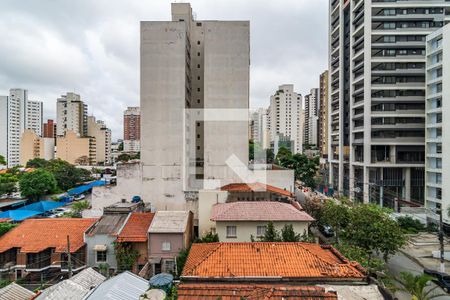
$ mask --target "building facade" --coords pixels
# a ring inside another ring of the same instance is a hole
[[[57,128],[56,132],[57,136],[64,136],[65,132],[70,130],[70,131],[74,132],[80,136],[83,137],[87,136],[88,132],[87,119],[88,116],[87,111],[87,106],[81,99],[80,95],[70,92],[64,95],[57,99]]]
[[[305,111],[304,140],[303,144],[318,146],[319,136],[319,89],[314,88],[310,90],[310,94],[305,96]]]
[[[248,161],[248,135],[249,79],[249,21],[202,21],[193,19],[192,10],[188,3],[172,3],[172,21],[159,21],[141,22],[141,136],[142,192],[158,207],[177,210],[186,208],[186,194],[193,195],[206,184],[219,185],[224,182],[237,180],[235,172],[225,162],[234,155],[247,167]]]
[[[88,136],[95,139],[96,149],[96,160],[95,158],[97,164],[108,165],[111,163],[111,129],[107,128],[104,122],[96,119],[94,116],[88,116]]]
[[[96,165],[96,150],[97,148],[96,143],[96,139],[92,137],[80,137],[74,132],[70,131],[66,131],[65,136],[57,137],[56,158],[64,160],[72,164],[81,165]]]
[[[56,124],[53,119],[48,119],[46,123],[43,124],[43,137],[48,138],[55,138],[56,136]]]
[[[35,130],[27,129],[22,133],[20,144],[20,165],[25,166],[28,161],[35,158],[41,158],[47,160],[54,159],[55,147],[55,142],[54,138],[46,138],[38,136],[34,131]]]
[[[329,96],[328,89],[329,88],[328,83],[329,74],[327,70],[320,75],[319,86],[319,111],[318,132],[319,130],[318,137],[318,150],[319,148],[321,158],[328,159],[328,100]]]
[[[140,126],[141,123],[140,118],[140,107],[128,107],[124,113],[124,131],[123,150],[126,152],[140,152],[140,135],[141,137]]]
[[[271,142],[275,141],[277,135],[279,135],[290,138],[294,145],[294,153],[301,153],[303,150],[304,139],[303,138],[303,130],[304,122],[302,118],[303,114],[302,101],[302,96],[294,91],[294,86],[291,84],[287,84],[283,85],[280,85],[278,89],[270,99],[270,106],[268,110],[270,117],[268,118]]]
[[[369,1],[357,0],[347,1],[331,0],[329,10],[329,93],[329,137],[330,183],[338,193],[347,195],[358,201],[378,203],[382,206],[394,207],[399,200],[424,204],[425,130],[425,37],[448,22],[450,5],[447,1]]]
[[[25,129],[32,129],[39,135],[41,134],[42,110],[42,103],[40,102],[28,100],[28,91],[24,89],[10,89],[10,92],[9,96],[0,96],[0,155],[4,156],[7,161],[8,168],[18,165],[20,161],[20,138]]]
[[[426,145],[425,149],[426,157],[425,167],[426,173],[425,187],[426,207],[437,215],[442,208],[444,222],[449,224],[450,220],[446,212],[450,204],[450,189],[443,184],[450,181],[450,159],[446,157],[443,153],[448,153],[449,149],[450,135],[450,122],[445,122],[450,120],[450,24],[446,26],[438,30],[427,36],[426,59],[426,118]]]

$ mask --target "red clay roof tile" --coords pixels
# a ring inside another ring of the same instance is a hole
[[[86,230],[97,221],[97,219],[71,218],[57,218],[53,219],[28,219],[22,222],[21,224],[0,237],[0,253],[8,250],[12,248],[20,248],[20,252],[31,253],[36,253],[44,250],[48,248],[55,248],[55,252],[63,252],[67,250],[67,234],[70,238],[70,251],[75,252],[84,245],[83,234]]]
[[[243,243],[207,243],[193,244],[181,277],[212,278],[225,278],[236,279],[240,277],[271,277],[294,278],[298,280],[361,280],[365,279],[364,270],[358,263],[347,261],[335,248],[328,246],[322,247],[317,244],[307,243],[263,242]]]
[[[117,240],[119,242],[146,242],[148,238],[148,230],[151,223],[155,214],[148,212],[140,213],[136,212],[132,213],[130,217],[122,230],[119,234]]]
[[[234,183],[226,185],[221,187],[221,190],[232,192],[253,192],[251,191],[258,192],[268,191],[270,192],[279,194],[288,197],[293,197],[292,193],[288,191],[274,186],[257,182],[255,183]]]

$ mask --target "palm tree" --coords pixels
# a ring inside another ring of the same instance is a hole
[[[433,287],[426,291],[425,288],[428,284],[428,283],[434,279],[433,277],[425,274],[416,275],[406,272],[401,272],[400,276],[401,278],[401,282],[405,288],[403,289],[412,295],[412,300],[428,300],[433,299],[439,297],[445,296],[447,295],[442,293],[438,294],[432,293],[438,286]]]

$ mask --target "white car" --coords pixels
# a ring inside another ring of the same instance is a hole
[[[75,197],[74,198],[75,202],[76,201],[80,200],[85,199],[86,196],[83,194],[81,194]]]

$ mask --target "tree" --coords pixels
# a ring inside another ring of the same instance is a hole
[[[127,162],[131,159],[130,155],[129,155],[125,153],[121,154],[120,154],[117,159],[118,161],[123,162]]]
[[[89,165],[90,161],[89,157],[85,155],[83,156],[81,156],[75,160],[75,164],[84,166]]]
[[[267,164],[271,164],[274,163],[274,154],[273,150],[269,148],[270,149],[266,149],[266,160]]]
[[[45,168],[47,167],[49,163],[47,160],[40,158],[35,158],[30,160],[26,163],[26,167],[29,168]]]
[[[177,268],[177,275],[180,275],[182,272],[184,268],[188,256],[190,251],[190,247],[183,249],[179,252],[179,253],[176,260]]]
[[[307,186],[313,188],[316,186],[316,182],[315,178],[320,165],[320,161],[319,156],[316,156],[312,159],[308,158],[305,154],[297,153],[292,157],[295,174],[295,178],[303,182]]]
[[[205,234],[200,238],[198,238],[193,242],[198,243],[208,243],[219,242],[219,238],[217,233],[214,233],[210,231],[209,232]]]
[[[387,261],[390,255],[394,254],[405,244],[406,240],[403,231],[397,222],[391,219],[386,209],[381,208],[376,205],[361,204],[351,209],[349,219],[348,225],[343,233],[343,237],[349,245],[360,247],[365,250],[368,255],[369,264],[374,253],[383,255],[383,259]]]
[[[4,156],[0,155],[0,165],[7,165],[7,164],[6,160]]]
[[[71,164],[66,161],[59,159],[50,160],[48,165],[45,169],[53,174],[57,182],[58,186],[61,190],[65,191],[75,186],[79,183],[81,183],[85,181],[92,180],[90,171],[84,169],[78,168]]]
[[[276,230],[272,221],[269,221],[264,236],[263,235],[260,239],[260,241],[265,242],[280,242],[281,240],[281,238],[279,232]]]
[[[280,147],[276,156],[275,159],[276,164],[277,164],[283,167],[291,169],[294,169],[294,163],[291,151],[288,149],[284,147]]]
[[[322,224],[323,222],[323,218],[324,204],[323,204],[321,199],[317,196],[313,196],[311,197],[307,197],[302,205],[306,212],[314,218],[316,220],[312,223],[314,224]]]
[[[4,174],[0,174],[0,196],[3,195],[9,195],[17,191],[17,184],[18,180],[17,175],[6,173]]]
[[[55,191],[57,187],[57,183],[54,176],[49,172],[43,169],[37,169],[35,171],[23,174],[20,179],[19,183],[21,194],[25,197],[29,197],[33,200],[38,201],[41,196],[48,194]]]
[[[123,242],[125,243],[115,242],[113,244],[114,246],[115,254],[119,271],[131,271],[135,263],[139,256],[139,252],[135,249],[133,248],[131,243]]]
[[[347,227],[349,219],[350,213],[350,208],[342,204],[338,204],[331,200],[328,200],[325,204],[323,209],[322,220],[325,224],[330,225],[334,229],[335,235],[335,242],[339,244],[339,236],[341,231]]]
[[[124,144],[125,143],[121,142],[118,147],[118,151],[123,151],[124,149]]]
[[[293,225],[291,224],[285,224],[283,228],[281,229],[281,233],[282,241],[285,242],[299,242],[301,239],[301,235],[296,233],[293,228]]]
[[[0,224],[0,236],[4,235],[7,232],[17,226],[17,224],[8,223],[4,222],[3,222],[1,223]]]
[[[439,294],[433,293],[438,286],[431,288],[426,291],[425,288],[434,278],[426,274],[413,275],[413,274],[406,272],[402,272],[400,275],[402,285],[405,287],[405,291],[409,292],[412,296],[412,300],[427,300],[435,298],[447,296],[446,294]]]

